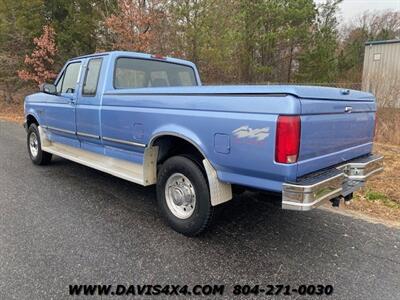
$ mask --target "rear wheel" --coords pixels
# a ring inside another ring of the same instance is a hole
[[[175,156],[164,162],[159,171],[157,183],[157,199],[161,212],[169,225],[176,231],[188,236],[195,236],[205,231],[211,224],[214,213],[214,208],[211,204],[208,183],[199,165],[188,158],[183,156]]]
[[[52,156],[53,155],[42,150],[41,145],[41,141],[39,131],[37,125],[33,123],[29,127],[27,137],[27,144],[28,152],[33,163],[37,165],[45,165],[50,163]]]

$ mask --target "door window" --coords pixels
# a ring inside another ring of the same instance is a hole
[[[97,91],[98,81],[99,79],[102,62],[102,58],[94,58],[96,59],[91,59],[88,64],[88,65],[84,82],[83,87],[82,95],[87,96],[95,96]]]
[[[76,84],[77,84],[79,76],[81,64],[80,62],[75,62],[77,63],[72,63],[68,65],[60,79],[57,84],[57,91],[60,93],[75,93]]]

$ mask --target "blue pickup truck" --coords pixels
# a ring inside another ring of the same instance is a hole
[[[307,211],[329,200],[336,204],[342,199],[350,200],[354,191],[363,186],[367,178],[383,170],[383,157],[372,153],[374,133],[376,105],[373,95],[359,91],[320,87],[296,86],[202,86],[198,71],[193,63],[182,60],[132,52],[109,52],[78,57],[68,61],[53,84],[42,84],[41,92],[25,97],[25,127],[27,131],[27,146],[31,160],[38,165],[49,164],[53,154],[144,186],[156,185],[158,205],[168,224],[177,231],[189,236],[198,235],[209,227],[217,206],[232,199],[234,192],[249,189],[272,192],[280,195],[283,209]]]

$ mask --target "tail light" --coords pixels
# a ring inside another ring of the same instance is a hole
[[[299,151],[300,139],[301,121],[300,116],[279,116],[277,123],[276,139],[275,158],[276,162],[281,163],[287,164],[296,163],[298,159]]]

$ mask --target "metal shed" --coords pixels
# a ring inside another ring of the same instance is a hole
[[[374,93],[377,98],[379,106],[386,107],[400,107],[400,40],[388,40],[384,41],[372,41],[366,43],[364,61],[362,85],[362,90]]]

